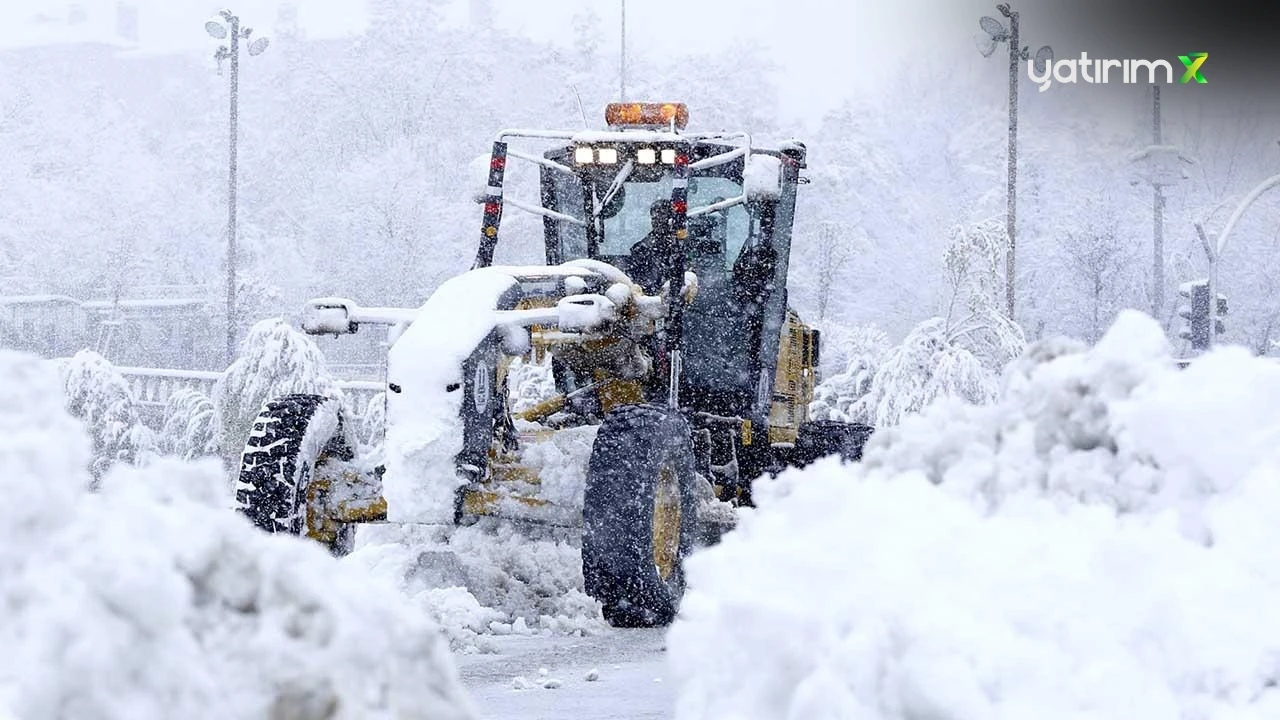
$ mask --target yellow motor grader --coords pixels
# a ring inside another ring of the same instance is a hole
[[[673,620],[683,591],[682,559],[732,525],[735,507],[750,504],[753,479],[830,454],[858,459],[871,427],[807,421],[819,355],[819,335],[788,308],[786,286],[793,219],[806,150],[798,140],[760,148],[743,132],[690,133],[687,106],[677,103],[616,103],[606,107],[607,131],[503,130],[475,167],[474,195],[484,212],[473,270],[444,282],[420,309],[364,308],[342,297],[311,300],[302,328],[312,334],[347,334],[369,324],[390,326],[394,337],[387,363],[385,440],[376,462],[358,458],[336,400],[318,395],[291,395],[265,405],[243,453],[236,494],[241,510],[266,531],[307,535],[341,553],[348,550],[356,522],[466,523],[486,514],[580,527],[585,591],[601,603],[606,619],[615,626],[660,626]],[[531,212],[543,219],[546,265],[527,268],[492,265],[506,208]],[[553,379],[556,393],[516,409],[511,386],[514,369],[538,368]],[[512,160],[535,164],[541,180],[538,202],[510,197],[503,180]],[[511,145],[553,145],[539,153]]]

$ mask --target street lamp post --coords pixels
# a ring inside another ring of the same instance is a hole
[[[1280,175],[1274,175],[1258,185],[1242,200],[1228,220],[1222,231],[1216,237],[1216,243],[1212,242],[1203,227],[1203,222],[1196,222],[1195,227],[1209,261],[1209,295],[1211,304],[1210,347],[1217,341],[1218,270],[1220,259],[1231,233],[1243,214],[1261,195],[1274,188],[1280,186]]]
[[[986,57],[990,57],[998,43],[1005,42],[1009,49],[1009,57],[1007,195],[1007,226],[1008,244],[1006,250],[1006,311],[1009,318],[1013,320],[1015,307],[1017,150],[1018,114],[1018,61],[1029,59],[1029,49],[1020,45],[1019,13],[1011,10],[1009,3],[1002,3],[996,7],[1009,22],[1008,30],[996,19],[983,16],[978,23],[988,36],[982,40],[979,50]],[[1036,54],[1035,61],[1039,71],[1043,71],[1044,66],[1052,62],[1052,49],[1044,45]]]
[[[1177,146],[1163,144],[1160,114],[1159,86],[1153,86],[1153,144],[1129,156],[1130,161],[1138,165],[1141,178],[1153,186],[1153,237],[1151,311],[1153,317],[1160,318],[1163,312],[1164,288],[1164,227],[1165,188],[1175,186],[1189,177],[1184,165],[1196,164],[1196,160],[1183,154]],[[1130,182],[1136,185],[1140,180],[1136,178]]]
[[[206,23],[204,28],[213,39],[229,39],[228,44],[219,46],[214,55],[220,71],[223,60],[230,60],[229,149],[227,247],[226,292],[227,327],[226,332],[226,362],[230,365],[235,355],[236,336],[237,254],[237,174],[239,67],[240,39],[248,41],[247,52],[252,56],[260,55],[267,48],[269,41],[264,36],[251,40],[252,28],[241,28],[239,17],[228,10],[223,10],[220,14],[226,24],[213,19]]]

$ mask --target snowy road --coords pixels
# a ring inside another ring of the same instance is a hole
[[[602,635],[590,637],[544,637],[512,636],[498,638],[499,654],[456,656],[463,681],[484,720],[553,720],[664,719],[671,718],[675,692],[667,676],[664,630],[614,630]],[[519,677],[527,681],[528,689],[516,689]],[[586,679],[593,669],[599,674],[593,682]]]

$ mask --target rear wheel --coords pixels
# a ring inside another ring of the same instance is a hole
[[[596,437],[589,465],[584,499],[582,558],[586,592],[602,604],[605,620],[616,627],[649,627],[667,625],[674,619],[684,590],[683,560],[693,548],[698,535],[697,494],[694,456],[688,423],[677,412],[654,406],[628,406],[612,411],[605,419]]]
[[[308,510],[322,505],[325,488],[311,481],[318,476],[317,468],[334,461],[351,461],[355,456],[343,433],[343,422],[338,402],[326,396],[299,394],[280,397],[267,403],[256,418],[241,459],[236,496],[238,508],[254,525],[267,532],[309,536],[327,546],[335,555],[349,552],[353,535],[353,527],[325,528],[319,517]]]

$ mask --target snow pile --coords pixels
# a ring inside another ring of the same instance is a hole
[[[564,429],[541,441],[521,441],[521,460],[524,465],[536,470],[540,479],[539,496],[562,510],[571,518],[577,518],[583,508],[587,470],[593,445],[599,429],[598,424]]]
[[[140,420],[138,409],[126,381],[109,361],[93,351],[83,349],[70,359],[57,361],[62,377],[67,411],[83,422],[93,441],[93,453],[88,465],[95,479],[99,479],[116,463],[137,463],[146,460],[156,448],[156,437]]]
[[[543,362],[527,362],[522,358],[517,358],[512,361],[507,374],[508,392],[512,413],[524,412],[539,403],[556,395],[557,391],[550,361],[549,359]]]
[[[362,526],[357,535],[357,549],[343,561],[360,565],[397,586],[445,629],[455,650],[466,652],[488,652],[494,649],[484,636],[515,634],[592,634],[605,628],[598,604],[583,593],[580,549],[573,543],[550,536],[519,532],[510,523],[486,518],[475,525],[454,528],[409,525]]]
[[[1092,351],[1064,342],[1039,343],[1009,369],[998,402],[981,407],[947,399],[871,439],[861,467],[829,460],[756,486],[760,510],[744,514],[737,531],[688,562],[691,589],[669,639],[676,676],[681,678],[678,718],[1229,718],[1280,717],[1280,625],[1273,616],[1280,599],[1280,526],[1273,520],[1280,511],[1280,409],[1280,367],[1237,348],[1220,349],[1181,372],[1175,369],[1160,327],[1146,316],[1128,312]]]
[[[62,408],[57,373],[34,357],[0,351],[0,492],[23,501],[0,504],[0,607],[5,607],[5,622],[0,623],[0,714],[34,720],[49,718],[201,718],[473,717],[437,627],[412,610],[393,590],[334,560],[316,545],[298,539],[259,533],[242,517],[215,507],[223,498],[224,481],[216,462],[191,464],[167,458],[143,467],[122,466],[105,476],[100,493],[87,493],[90,440]]]

